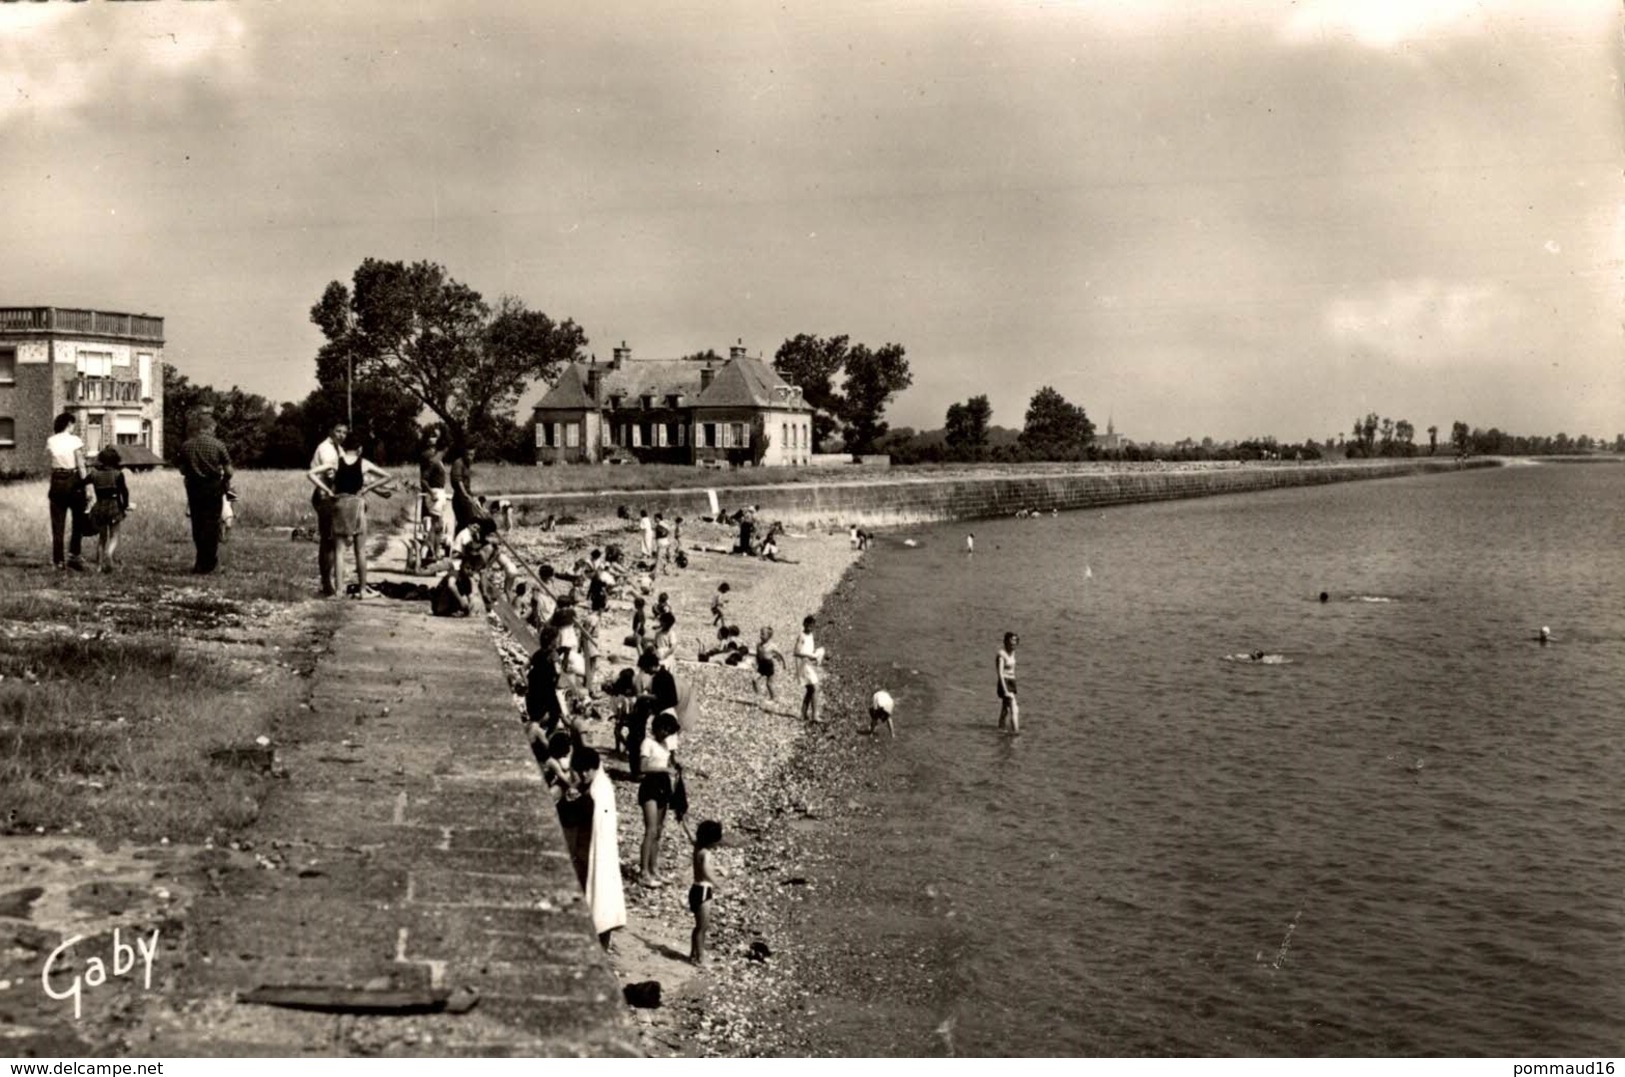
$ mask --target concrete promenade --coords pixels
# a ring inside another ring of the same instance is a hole
[[[253,848],[224,860],[190,907],[180,1020],[156,1031],[150,1049],[162,1054],[241,1055],[621,1055],[638,1053],[618,984],[597,944],[552,811],[526,744],[485,620],[432,618],[426,603],[379,599],[348,603],[344,622],[316,668],[310,704],[276,748],[287,781],[269,799],[252,833]],[[478,991],[478,1005],[464,1014],[342,1015],[243,1003],[238,996],[259,986],[326,986],[376,991]],[[379,562],[385,569],[402,567],[398,541]]]

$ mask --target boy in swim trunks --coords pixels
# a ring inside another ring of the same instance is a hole
[[[1011,736],[1019,735],[1019,710],[1016,694],[1015,668],[1016,664],[1015,649],[1019,642],[1019,635],[1008,631],[1004,637],[1004,644],[996,658],[996,691],[1001,704],[998,726],[1002,732],[1008,723]]]
[[[764,626],[761,630],[759,642],[755,650],[755,675],[753,679],[753,692],[759,694],[764,683],[770,701],[776,702],[776,696],[773,689],[773,679],[778,665],[787,664],[781,651],[772,644],[773,630],[772,626]]]
[[[695,836],[693,859],[693,881],[688,896],[688,904],[695,917],[695,925],[691,938],[691,962],[698,966],[705,962],[704,950],[709,918],[709,906],[715,894],[715,880],[724,875],[721,867],[713,862],[711,850],[722,841],[723,833],[721,824],[713,819],[701,822]]]

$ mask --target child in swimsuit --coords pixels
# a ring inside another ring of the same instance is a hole
[[[706,820],[699,825],[696,832],[693,857],[693,882],[688,895],[688,904],[696,919],[691,939],[691,962],[697,965],[705,963],[704,950],[709,918],[709,906],[715,894],[715,879],[724,876],[721,867],[713,862],[712,849],[721,842],[723,836],[722,825],[714,820]]]
[[[731,589],[729,583],[724,581],[719,584],[711,605],[714,626],[723,628],[727,623],[727,611],[728,593]]]
[[[764,626],[761,630],[760,641],[755,650],[756,671],[753,680],[753,692],[760,694],[761,686],[765,684],[769,700],[776,702],[776,696],[773,689],[773,679],[778,665],[787,664],[781,651],[772,644],[773,630],[772,626]]]

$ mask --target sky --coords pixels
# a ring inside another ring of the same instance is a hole
[[[600,357],[624,339],[637,357],[669,358],[738,341],[765,357],[798,332],[906,347],[914,381],[887,412],[893,426],[940,427],[948,405],[985,392],[996,424],[1019,428],[1030,396],[1045,384],[1134,440],[1336,437],[1367,412],[1447,431],[1455,420],[1527,435],[1625,433],[1625,201],[1622,196],[1621,12],[1613,0],[1134,0],[904,0],[818,3],[427,0],[92,0],[0,4],[0,191],[5,191],[0,305],[80,306],[164,316],[167,360],[194,381],[296,400],[312,389],[319,334],[307,314],[330,280],[348,280],[364,258],[434,261],[493,301],[503,293],[582,326]]]

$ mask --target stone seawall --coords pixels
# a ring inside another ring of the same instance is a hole
[[[714,488],[723,511],[754,503],[773,518],[800,525],[835,523],[877,527],[1009,516],[1023,508],[1041,511],[1091,509],[1127,504],[1496,466],[1496,460],[1477,459],[1464,462],[1431,459],[1337,464],[1277,464],[1156,470],[1142,469],[1033,474],[1006,471],[980,476],[910,478],[895,474],[883,480],[812,482]],[[629,487],[588,492],[508,495],[522,519],[531,522],[550,514],[594,518],[615,514],[618,507],[692,517],[710,514],[706,489],[647,490]]]

